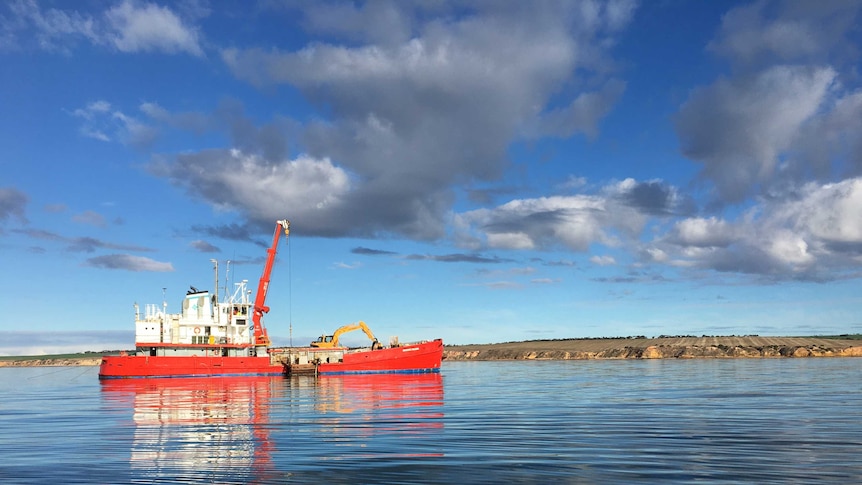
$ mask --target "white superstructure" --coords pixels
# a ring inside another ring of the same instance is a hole
[[[154,304],[147,304],[142,315],[138,305],[135,304],[136,347],[145,347],[149,344],[195,345],[225,345],[250,346],[254,344],[253,307],[249,297],[250,292],[247,288],[247,279],[235,285],[235,291],[231,297],[222,302],[217,302],[217,296],[207,291],[199,291],[193,287],[182,300],[182,313],[166,313],[166,302],[160,307]]]

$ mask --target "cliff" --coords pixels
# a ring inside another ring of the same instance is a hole
[[[47,366],[98,366],[101,362],[101,356],[96,357],[76,358],[32,358],[13,360],[4,360],[0,361],[0,367],[24,367]]]
[[[444,359],[452,361],[463,360],[538,360],[645,359],[736,358],[813,357],[862,357],[862,342],[855,340],[795,337],[665,337],[652,339],[642,338],[544,340],[495,344],[447,346],[444,351]]]
[[[804,337],[769,337],[747,336],[743,337],[674,337],[540,340],[491,344],[459,345],[447,345],[444,349],[444,359],[451,361],[478,360],[577,360],[600,359],[665,359],[718,358],[745,358],[862,357],[862,340]],[[0,367],[55,366],[98,366],[101,361],[101,354],[84,356],[57,356],[9,358],[5,357],[0,360]]]

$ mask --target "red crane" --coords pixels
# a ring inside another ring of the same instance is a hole
[[[253,328],[255,344],[270,346],[271,344],[267,331],[263,325],[261,319],[264,313],[268,313],[270,309],[265,303],[272,270],[277,251],[277,248],[282,228],[286,237],[289,237],[289,221],[285,220],[278,220],[276,224],[273,240],[271,247],[267,249],[267,259],[259,283],[253,309]]]

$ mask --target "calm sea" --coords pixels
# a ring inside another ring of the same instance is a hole
[[[817,358],[806,359],[635,361],[445,362],[440,375],[297,378],[172,379],[98,382],[96,368],[0,368],[0,483],[355,483],[705,483],[862,483],[862,359]]]

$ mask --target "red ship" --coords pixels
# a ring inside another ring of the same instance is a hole
[[[246,281],[237,284],[232,295],[219,303],[218,290],[214,294],[191,287],[182,303],[182,313],[167,314],[167,304],[146,306],[143,316],[135,304],[136,350],[133,354],[107,355],[102,358],[99,379],[167,377],[261,376],[308,372],[319,374],[374,373],[410,373],[439,372],[442,357],[443,345],[441,339],[401,345],[396,341],[384,348],[374,338],[371,348],[352,350],[338,345],[337,334],[359,326],[344,326],[332,336],[322,338],[309,347],[295,348],[273,348],[261,317],[271,309],[264,304],[281,233],[289,236],[289,221],[277,221],[272,242],[253,304],[250,300]],[[218,281],[218,267],[216,262],[215,273]],[[366,334],[373,336],[365,326]]]

